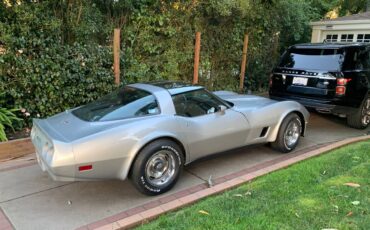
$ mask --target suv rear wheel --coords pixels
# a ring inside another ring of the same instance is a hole
[[[354,114],[348,115],[347,119],[347,123],[350,127],[360,129],[364,129],[369,125],[370,121],[370,97],[367,97],[362,103],[359,109]]]

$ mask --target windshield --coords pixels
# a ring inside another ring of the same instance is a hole
[[[283,56],[279,66],[281,67],[298,69],[313,70],[336,71],[341,70],[344,58],[343,50],[337,49],[289,49]]]
[[[71,112],[74,114],[74,115],[83,120],[90,121],[104,121],[122,119],[131,117],[135,117],[152,114],[158,114],[159,110],[158,105],[153,95],[145,91],[138,89],[130,87],[124,87],[93,102],[79,108]]]

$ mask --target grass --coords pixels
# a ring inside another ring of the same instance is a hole
[[[141,226],[137,229],[278,229],[326,229],[330,228],[337,229],[370,229],[370,140],[344,147],[315,158],[301,162],[290,167],[258,178],[252,182],[221,194],[207,198],[195,204],[174,212],[168,213],[149,223]],[[342,185],[349,182],[360,184],[358,188]],[[358,200],[359,204],[355,205]]]

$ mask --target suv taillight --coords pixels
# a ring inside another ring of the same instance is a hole
[[[269,87],[271,88],[273,83],[273,79],[271,78],[273,78],[273,74],[271,73],[269,77]]]
[[[346,87],[347,83],[351,81],[353,79],[347,78],[337,78],[336,94],[337,96],[341,96],[345,95],[346,89]]]

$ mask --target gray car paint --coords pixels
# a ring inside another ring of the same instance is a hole
[[[160,114],[129,118],[120,120],[87,122],[75,117],[69,110],[46,119],[34,119],[34,125],[32,129],[31,138],[36,150],[39,163],[42,169],[48,172],[54,180],[67,181],[109,179],[126,179],[135,157],[143,146],[158,138],[171,138],[182,144],[185,154],[186,164],[205,156],[215,153],[251,144],[275,141],[280,125],[286,115],[292,112],[299,112],[303,117],[305,126],[310,115],[305,108],[295,101],[287,101],[279,102],[258,96],[240,95],[232,92],[224,91],[214,92],[217,96],[235,105],[227,109],[223,114],[219,112],[196,117],[182,117],[177,115],[170,95],[203,88],[199,86],[192,86],[169,90],[149,84],[133,84],[129,86],[148,91],[156,97],[160,110]],[[79,166],[93,164],[93,170],[79,172]],[[265,136],[260,137],[261,131],[265,127],[269,127]],[[50,147],[53,151],[47,151]]]

